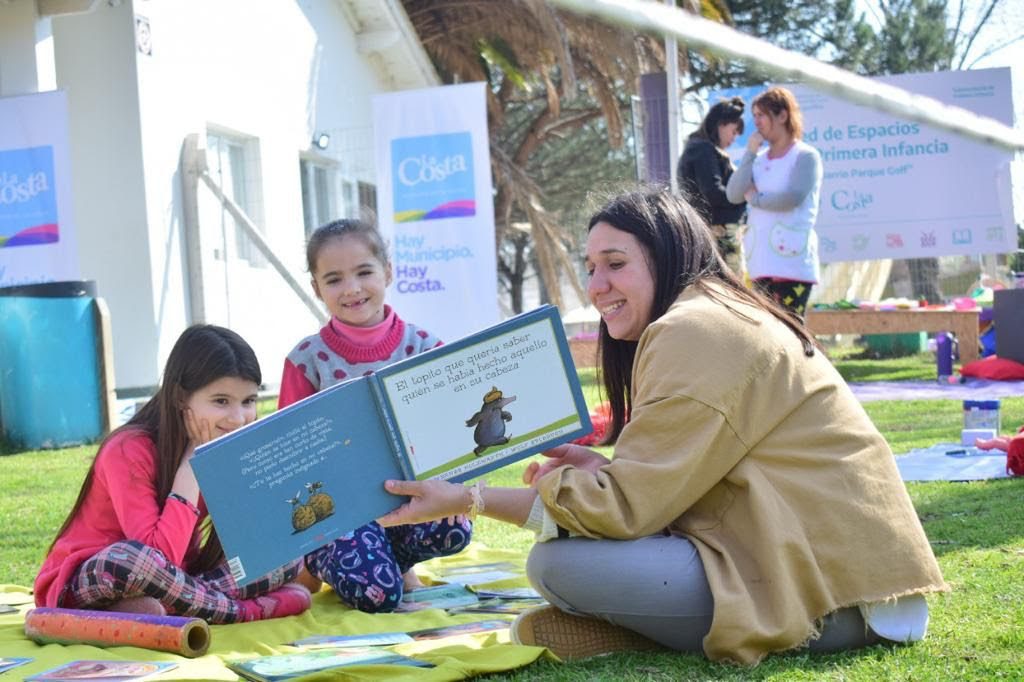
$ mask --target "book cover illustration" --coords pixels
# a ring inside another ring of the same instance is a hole
[[[461,482],[590,432],[592,426],[556,307],[544,306],[459,340],[383,368],[375,374],[337,384],[198,448],[191,463],[237,583],[243,585],[344,535],[401,505],[402,499],[384,492],[383,480],[440,478]]]
[[[481,588],[470,586],[480,600],[495,598],[506,600],[525,599],[542,599],[541,594],[531,587],[499,588]]]
[[[433,664],[389,651],[369,648],[337,648],[335,649],[319,649],[293,654],[272,655],[252,659],[227,662],[228,668],[247,679],[257,682],[279,682],[339,667],[362,665],[398,665],[431,668]]]
[[[410,632],[409,634],[415,641],[423,641],[483,632],[489,632],[505,630],[510,627],[511,621],[503,620],[487,620],[481,621],[443,626]]]
[[[449,584],[457,584],[471,587],[475,585],[484,584],[505,580],[522,578],[523,574],[520,567],[510,562],[494,562],[485,564],[462,566],[447,568],[437,574],[438,579]]]
[[[20,657],[6,657],[0,656],[0,674],[11,669],[27,663],[33,660],[32,658]]]
[[[25,678],[26,682],[61,682],[73,680],[102,680],[106,682],[125,682],[145,679],[177,667],[177,664],[170,662],[156,662],[113,660],[80,660],[68,663],[41,673]]]
[[[480,600],[477,595],[462,585],[454,585],[444,584],[427,587],[405,592],[396,610],[400,612],[406,612],[437,608],[438,609],[447,609],[476,603]]]
[[[289,643],[293,646],[304,648],[325,648],[386,646],[410,642],[414,640],[405,632],[386,632],[377,633],[346,635],[332,635],[310,636]]]
[[[542,598],[532,599],[513,599],[491,598],[489,599],[482,599],[476,603],[447,609],[450,614],[463,613],[486,613],[495,614],[518,615],[532,608],[545,605],[549,602]]]

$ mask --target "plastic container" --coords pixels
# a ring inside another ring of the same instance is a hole
[[[951,376],[953,372],[953,342],[950,334],[946,332],[939,332],[936,336],[936,354],[937,372],[939,379]]]
[[[16,448],[33,450],[79,444],[96,440],[103,432],[102,391],[95,306],[96,290],[93,281],[73,281],[0,288],[0,430],[4,439]]]
[[[1000,402],[997,398],[992,400],[963,400],[963,430],[981,429],[994,430],[997,435],[1000,431]]]

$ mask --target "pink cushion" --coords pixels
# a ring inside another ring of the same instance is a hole
[[[1009,359],[990,356],[985,358],[964,364],[960,371],[961,375],[967,377],[973,377],[997,380],[1024,380],[1024,364]]]

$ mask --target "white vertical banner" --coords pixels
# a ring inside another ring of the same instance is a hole
[[[378,213],[379,226],[391,248],[395,278],[387,299],[401,317],[451,341],[499,321],[493,204],[484,83],[471,83],[376,95],[373,101]]]
[[[0,287],[5,287],[44,282],[80,279],[77,247],[72,216],[67,101],[64,91],[42,93],[0,98]]]

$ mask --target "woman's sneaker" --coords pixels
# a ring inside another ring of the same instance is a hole
[[[545,647],[564,661],[623,651],[668,651],[665,647],[631,630],[607,622],[598,618],[571,615],[551,605],[544,605],[527,610],[517,617],[511,626],[511,638],[514,643],[523,645]]]

